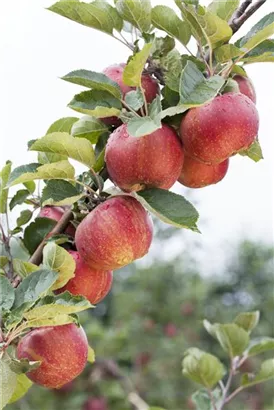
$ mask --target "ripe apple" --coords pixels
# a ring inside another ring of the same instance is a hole
[[[78,252],[74,251],[69,251],[76,263],[76,269],[74,273],[75,275],[64,287],[55,291],[58,294],[67,291],[74,295],[81,295],[87,298],[92,304],[96,304],[100,302],[109,292],[111,288],[112,283],[113,275],[111,271],[102,271],[96,270],[88,266],[81,257]]]
[[[234,154],[249,147],[255,140],[258,134],[259,120],[257,109],[253,102],[246,96],[240,93],[227,93],[217,97],[203,106],[191,109],[186,114],[183,118],[181,123],[180,132],[184,147],[189,156],[207,164],[212,164],[221,163]]]
[[[99,397],[95,398],[90,398],[85,404],[83,408],[83,410],[107,410],[108,408],[106,401],[104,398],[105,397]]]
[[[118,187],[127,192],[137,191],[148,188],[155,187],[165,189],[169,189],[177,180],[181,172],[184,156],[182,146],[176,133],[172,128],[165,124],[159,129],[148,135],[138,138],[129,135],[126,123],[125,124],[115,130],[111,135],[107,142],[105,158],[109,175],[111,179]]]
[[[168,338],[172,338],[176,336],[178,332],[177,329],[176,325],[170,322],[171,323],[169,323],[165,326],[164,331],[165,336],[170,337]]]
[[[180,176],[178,180],[181,184],[190,188],[200,188],[217,183],[223,179],[227,172],[229,163],[229,158],[218,164],[208,164],[202,163],[192,158],[186,154],[184,160],[182,171]]]
[[[256,102],[256,94],[254,86],[252,82],[249,78],[239,75],[235,75],[233,78],[238,84],[240,92],[245,95],[252,100],[255,105]]]
[[[97,206],[80,224],[77,229],[75,238],[77,250],[81,256],[90,267],[103,271],[117,269],[126,265],[139,258],[143,257],[148,251],[152,241],[153,229],[151,218],[141,204],[135,198],[128,196],[117,196],[109,199]]]
[[[60,388],[74,379],[82,372],[87,362],[88,348],[88,343],[85,332],[82,328],[78,328],[74,323],[65,325],[52,327],[42,327],[34,329],[24,336],[19,343],[17,349],[17,357],[20,359],[25,358],[31,361],[41,361],[41,365],[37,369],[30,371],[27,375],[33,382],[48,388]]]
[[[42,208],[38,215],[38,217],[42,217],[47,218],[54,220],[58,222],[62,217],[65,211],[62,207],[48,206],[46,206]],[[69,224],[65,231],[66,234],[73,237],[74,239],[76,229],[75,228],[72,224]]]

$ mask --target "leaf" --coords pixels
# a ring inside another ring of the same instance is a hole
[[[30,255],[34,253],[36,249],[45,237],[51,232],[55,225],[58,222],[49,218],[37,218],[25,229],[24,234],[24,244],[30,253]]]
[[[46,134],[50,134],[56,132],[64,132],[71,133],[72,125],[80,119],[76,117],[64,117],[54,122],[48,129],[46,133]]]
[[[43,266],[48,269],[52,270],[58,273],[58,277],[56,281],[52,287],[52,291],[63,287],[69,280],[75,276],[74,273],[76,266],[74,259],[66,250],[52,242],[47,243],[43,250]]]
[[[11,211],[16,205],[18,205],[23,204],[26,199],[27,199],[30,194],[31,193],[27,190],[23,189],[24,190],[18,190],[11,200],[9,206]]]
[[[0,408],[1,410],[4,408],[11,398],[16,388],[17,379],[15,373],[11,371],[11,370],[7,363],[2,359],[0,361]]]
[[[6,213],[7,209],[8,189],[5,189],[7,185],[11,171],[12,162],[8,161],[7,161],[5,166],[4,166],[0,172],[0,214],[2,214]]]
[[[61,78],[64,80],[76,84],[80,85],[85,87],[108,92],[116,98],[121,99],[122,97],[122,93],[120,88],[118,84],[105,75],[106,74],[91,71],[82,69],[83,70],[76,70],[69,73]]]
[[[215,49],[214,54],[214,55],[216,59],[219,63],[224,63],[232,60],[235,58],[239,57],[242,53],[241,49],[232,44],[225,44]]]
[[[14,288],[12,286],[9,280],[4,276],[0,276],[0,313],[3,309],[5,310],[9,310],[12,306],[14,302],[15,296]]]
[[[241,355],[247,347],[249,343],[249,337],[248,332],[238,325],[233,323],[234,324],[215,324],[214,327],[216,337],[223,349],[228,352],[231,358]]]
[[[7,256],[4,256],[0,255],[0,268],[4,268],[7,264],[9,260]]]
[[[54,153],[65,155],[91,168],[95,161],[95,157],[92,145],[90,142],[85,139],[80,138],[76,138],[66,133],[58,132],[54,132],[56,133],[48,134],[41,138],[34,143],[30,148],[31,151],[38,151]]]
[[[239,154],[243,156],[247,156],[255,162],[258,162],[264,158],[263,155],[261,147],[259,142],[257,138],[251,145],[248,149],[240,151]]]
[[[17,383],[16,388],[11,398],[8,403],[10,404],[15,402],[19,400],[25,395],[32,385],[32,383],[30,379],[25,375],[23,374],[19,374],[21,375],[17,375]]]
[[[274,12],[273,12],[263,17],[255,26],[254,25],[251,29],[245,36],[236,42],[236,46],[243,49],[245,53],[249,52],[265,40],[274,34]]]
[[[33,214],[32,211],[28,210],[24,210],[22,211],[21,211],[20,215],[17,219],[17,227],[20,227],[28,223],[31,219]]]
[[[64,315],[58,315],[54,317],[38,319],[34,319],[30,321],[27,322],[28,327],[35,328],[39,327],[52,326],[61,326],[66,324],[75,323],[75,319],[71,316],[63,314]]]
[[[269,359],[265,361],[264,361],[258,374],[253,378],[249,379],[248,375],[244,376],[241,385],[246,388],[251,387],[257,384],[265,382],[273,379],[274,377],[274,359]]]
[[[91,3],[94,5],[96,5],[96,7],[106,12],[107,13],[109,18],[111,19],[113,28],[120,32],[123,28],[123,20],[117,11],[116,8],[112,7],[106,0],[96,0]]]
[[[96,144],[100,135],[104,134],[104,133],[108,132],[108,128],[103,122],[96,118],[89,116],[83,116],[82,118],[73,125],[71,132],[74,137],[83,138],[85,138],[89,140],[92,144]]]
[[[88,90],[74,96],[73,100],[67,105],[75,111],[93,116],[97,118],[104,118],[114,116],[119,116],[122,108],[122,105],[120,100],[114,97],[106,91],[96,90]]]
[[[135,117],[129,120],[127,128],[130,135],[136,137],[141,137],[150,134],[154,132],[162,127],[161,120],[161,101],[158,95],[155,100],[149,105],[148,116],[144,117]]]
[[[198,106],[203,104],[209,101],[215,97],[226,81],[220,76],[213,76],[206,80],[201,72],[193,62],[188,61],[182,73],[180,81],[180,103],[189,107],[194,106]]]
[[[213,0],[209,5],[207,8],[209,11],[215,14],[222,19],[226,21],[229,21],[232,16],[237,9],[240,3],[240,0]]]
[[[73,179],[75,171],[74,168],[68,161],[64,160],[59,162],[48,164],[43,165],[37,164],[31,164],[20,166],[14,169],[11,174],[8,182],[9,186],[13,186],[22,183],[38,179]]]
[[[164,73],[164,77],[166,85],[172,90],[178,92],[179,92],[179,89],[180,77],[183,67],[181,56],[178,50],[174,49],[165,56],[161,58],[160,63],[162,69],[163,69]]]
[[[79,200],[83,195],[83,193],[79,192],[75,186],[68,182],[63,180],[50,180],[47,184],[43,190],[41,200],[42,202],[42,206],[49,205],[56,205],[58,206],[71,205]]]
[[[267,352],[267,351],[274,350],[274,338],[265,337],[261,337],[259,338],[258,338],[251,340],[246,352],[249,357],[252,356]]]
[[[195,403],[197,410],[213,410],[212,405],[211,399],[209,395],[207,390],[203,389],[201,389],[193,394],[192,397],[192,401]],[[220,389],[216,388],[212,393],[213,396],[216,404],[221,398],[222,394]]]
[[[31,273],[30,275],[25,278],[15,290],[15,297],[14,308],[20,307],[22,305],[27,302],[32,304],[43,294],[50,289],[58,277],[58,273],[54,271],[47,269],[43,268]]]
[[[107,10],[98,5],[98,2],[92,3],[87,3],[75,1],[68,0],[66,1],[59,1],[47,9],[52,11],[62,16],[74,21],[78,23],[98,30],[106,33],[112,35],[114,27],[114,22],[112,17]]]
[[[29,360],[24,358],[19,360],[12,357],[11,362],[9,362],[9,365],[12,371],[17,374],[24,374],[32,370],[36,369],[40,366],[41,362],[39,361],[29,361]]]
[[[131,108],[136,111],[138,111],[144,104],[144,100],[142,92],[141,91],[139,87],[137,90],[135,90],[128,92],[125,96],[125,103]]]
[[[162,37],[158,37],[154,38],[152,47],[151,52],[151,56],[152,60],[157,60],[162,58],[168,55],[171,51],[175,49],[176,43],[174,38],[167,35],[168,36]]]
[[[241,59],[245,64],[255,63],[262,62],[274,62],[274,40],[269,39],[264,41],[254,48]]]
[[[192,230],[196,232],[200,232],[199,231],[196,224],[199,216],[198,212],[196,210],[191,203],[187,201],[184,197],[166,190],[154,188],[145,190],[138,193],[137,198],[142,202],[145,207],[163,221],[179,228],[187,228]]]
[[[258,311],[254,311],[256,312],[249,312],[241,313],[235,318],[234,323],[241,327],[249,333],[258,325],[260,317],[260,312]]]
[[[16,274],[17,274],[23,278],[27,277],[29,274],[38,270],[39,270],[39,267],[36,265],[29,262],[22,261],[21,259],[13,259],[13,268]]]
[[[92,364],[95,362],[95,353],[93,349],[89,346],[88,347],[88,356],[87,361]]]
[[[118,12],[122,18],[130,23],[135,27],[136,27],[142,32],[148,32],[150,28],[151,24],[151,5],[150,0],[118,0],[116,3],[116,8]]]
[[[191,348],[186,351],[185,356],[183,360],[183,375],[192,380],[208,388],[212,388],[224,377],[225,371],[223,364],[219,360],[218,358],[210,354],[204,352],[196,348]]]
[[[148,58],[152,47],[152,43],[149,43],[144,45],[143,49],[134,55],[130,60],[124,69],[123,74],[123,81],[126,85],[134,87],[141,87],[142,85],[141,77]]]
[[[28,190],[32,195],[35,191],[36,187],[36,185],[34,181],[31,181],[27,182],[23,183],[23,184]]]
[[[100,172],[104,166],[105,164],[105,152],[106,148],[105,147],[97,157],[96,163],[94,164],[93,169],[96,172]]]
[[[157,28],[164,31],[171,36],[179,40],[182,44],[187,45],[190,39],[191,34],[190,29],[188,24],[180,19],[177,15],[170,7],[158,5],[152,9],[152,24]]]

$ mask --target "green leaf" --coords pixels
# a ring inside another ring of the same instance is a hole
[[[7,256],[2,256],[1,254],[0,259],[0,267],[1,269],[5,267],[7,264],[9,260]]]
[[[95,161],[95,157],[92,145],[90,142],[85,139],[80,138],[76,138],[72,136],[67,133],[60,132],[54,132],[56,133],[48,134],[41,138],[34,143],[30,148],[31,151],[38,151],[54,153],[65,155],[91,168]]]
[[[230,357],[232,358],[240,355],[244,352],[247,347],[249,343],[249,337],[248,332],[238,325],[233,323],[234,324],[215,324],[214,327],[215,332],[215,336],[224,350],[229,353]]]
[[[248,375],[244,375],[243,378],[241,385],[246,388],[251,387],[257,384],[261,383],[274,379],[274,359],[269,359],[265,361],[264,361],[258,374],[254,377],[249,378]]]
[[[27,182],[23,183],[23,184],[32,195],[35,191],[36,187],[36,185],[34,181],[31,181]]]
[[[37,157],[40,164],[47,164],[54,163],[66,160],[68,159],[68,157],[64,155],[50,153],[48,152],[38,152],[38,157]]]
[[[116,8],[112,7],[107,1],[108,0],[96,0],[92,2],[93,5],[107,13],[109,18],[111,19],[113,28],[120,32],[123,28],[123,20],[117,11]]]
[[[239,57],[242,53],[241,49],[232,44],[226,44],[219,47],[214,50],[214,55],[216,59],[219,63],[224,63],[234,59],[235,58]]]
[[[36,249],[42,241],[52,230],[53,229],[57,222],[54,220],[47,218],[36,218],[31,224],[27,226],[24,232],[24,244],[30,253],[30,255],[34,253]]]
[[[249,333],[258,325],[260,317],[260,312],[258,311],[254,311],[256,312],[249,312],[241,313],[235,318],[234,323],[241,327]]]
[[[222,19],[226,21],[229,21],[232,16],[237,9],[240,3],[240,0],[213,0],[210,4],[207,9],[211,12],[215,14]]]
[[[235,46],[246,49],[244,51],[250,51],[269,37],[274,34],[274,12],[273,12],[263,17],[257,24],[256,23],[246,35],[236,42]]]
[[[149,105],[148,116],[144,117],[135,117],[129,120],[127,128],[130,135],[136,137],[141,137],[150,134],[154,132],[162,127],[161,120],[161,101],[158,95],[155,100]]]
[[[93,169],[96,172],[100,172],[104,166],[105,164],[105,152],[106,148],[104,148],[97,157],[96,163],[94,164]]]
[[[0,214],[2,214],[6,213],[7,209],[8,189],[5,189],[7,185],[10,176],[12,163],[9,161],[7,161],[5,166],[4,166],[0,172]]]
[[[245,64],[248,64],[262,62],[274,62],[274,40],[269,39],[264,41],[254,48],[241,59]]]
[[[32,320],[27,322],[28,327],[35,328],[39,327],[52,326],[61,326],[66,324],[75,323],[75,319],[71,316],[65,314],[61,314],[53,317],[47,318],[36,319],[32,319]]]
[[[19,360],[14,358],[13,357],[9,363],[9,365],[12,371],[17,374],[24,374],[32,370],[36,369],[40,366],[41,362],[39,361],[29,361],[28,359],[24,359],[24,358]]]
[[[11,174],[8,182],[9,186],[12,186],[29,181],[43,179],[73,179],[75,172],[74,168],[68,161],[64,160],[59,162],[48,164],[43,165],[37,164],[31,164],[20,166],[14,169]]]
[[[161,58],[160,63],[161,67],[164,71],[164,77],[166,85],[172,90],[178,92],[179,92],[180,77],[183,67],[181,56],[178,50],[174,49],[165,56]]]
[[[114,116],[119,116],[122,108],[122,105],[120,100],[114,97],[106,91],[96,90],[88,90],[74,96],[73,100],[68,104],[69,107],[78,112],[93,116],[97,118],[104,118]]]
[[[21,211],[20,215],[17,219],[17,227],[20,227],[28,223],[31,219],[33,214],[32,211],[28,210],[25,210]]]
[[[27,277],[29,274],[38,270],[39,270],[39,267],[36,265],[29,262],[22,261],[21,259],[13,259],[13,266],[15,273],[22,277],[23,278]]]
[[[118,0],[116,3],[116,8],[118,12],[122,18],[130,23],[135,27],[136,27],[142,32],[148,32],[150,28],[151,24],[151,5],[150,0]]]
[[[26,375],[22,374],[18,375],[17,376],[17,383],[16,388],[10,400],[9,399],[9,404],[13,403],[19,400],[25,395],[32,385],[32,382],[28,378]]]
[[[207,390],[203,389],[202,389],[192,394],[192,399],[196,406],[197,410],[214,410],[212,407],[212,402]],[[216,388],[212,393],[213,396],[215,400],[216,405],[221,398],[222,394],[220,389]]]
[[[122,97],[122,93],[120,88],[118,84],[105,75],[106,74],[91,71],[82,69],[83,70],[76,70],[69,73],[61,78],[64,80],[75,84],[80,85],[85,87],[108,92],[116,98],[121,99]]]
[[[45,187],[42,192],[42,198],[41,196],[42,206],[49,205],[56,205],[58,206],[71,205],[79,200],[83,195],[83,193],[79,193],[75,186],[68,182],[63,180],[50,180]]]
[[[152,24],[157,28],[164,31],[171,36],[179,40],[182,44],[187,45],[190,39],[191,34],[190,29],[188,24],[180,19],[177,15],[170,7],[158,5],[152,9]]]
[[[18,190],[16,194],[15,194],[11,200],[9,205],[10,209],[11,210],[17,205],[23,204],[26,199],[27,199],[30,194],[31,193],[27,190],[23,190]]]
[[[200,232],[197,227],[197,222],[199,215],[198,213],[191,203],[187,201],[184,197],[166,190],[154,188],[145,190],[138,193],[137,198],[142,202],[145,207],[163,221],[179,228],[187,228],[192,230],[196,232]]]
[[[263,353],[268,352],[266,351],[274,350],[274,338],[265,337],[262,337],[258,338],[251,340],[246,352],[248,356],[254,356]]]
[[[125,96],[125,103],[131,108],[136,111],[138,111],[144,104],[144,100],[142,92],[141,91],[139,87],[137,90],[135,90],[128,92]]]
[[[82,118],[73,125],[71,132],[74,137],[83,138],[85,138],[89,140],[92,144],[96,144],[100,135],[104,134],[104,133],[108,132],[108,128],[103,122],[96,118],[89,116],[83,116]]]
[[[186,106],[191,107],[202,105],[215,97],[226,81],[220,76],[213,76],[208,79],[205,78],[201,72],[193,62],[188,61],[182,73],[180,81],[180,100],[181,104]]]
[[[183,374],[188,378],[210,389],[216,385],[223,377],[225,373],[225,370],[223,365],[218,358],[210,354],[204,352],[196,348],[191,348],[186,351],[185,356],[183,360]]]
[[[88,356],[87,361],[92,364],[95,362],[95,353],[93,349],[89,346],[88,347]]]
[[[149,43],[144,45],[143,49],[134,55],[130,60],[124,69],[123,74],[123,81],[126,85],[134,87],[141,87],[142,82],[141,79],[144,67],[145,67],[148,58],[152,47],[152,43]]]
[[[78,23],[98,30],[106,33],[112,35],[114,27],[114,22],[111,14],[109,14],[107,10],[102,7],[99,2],[95,2],[95,4],[67,0],[69,1],[59,1],[47,9],[52,11],[62,16],[74,21]]]
[[[43,252],[43,266],[48,269],[52,270],[58,273],[58,277],[53,286],[52,287],[52,291],[63,287],[69,280],[75,276],[74,273],[76,266],[74,259],[66,250],[52,242],[50,242],[44,247]]]
[[[239,154],[243,156],[247,156],[255,162],[258,162],[264,158],[263,156],[262,149],[258,140],[257,138],[251,145],[248,149],[240,151]]]
[[[15,297],[14,308],[19,307],[25,303],[33,304],[43,294],[51,288],[51,287],[58,278],[58,272],[43,268],[37,271],[33,272],[23,280],[20,284],[15,290]]]
[[[14,302],[15,298],[15,294],[14,289],[11,284],[9,280],[4,276],[0,276],[0,313],[3,309],[5,310],[9,310],[12,306]]]
[[[72,125],[80,119],[76,117],[64,117],[54,122],[48,129],[46,133],[46,134],[50,134],[56,132],[64,132],[71,133]]]
[[[174,38],[167,35],[168,36],[162,37],[158,37],[154,38],[153,45],[151,51],[151,55],[153,60],[157,60],[162,58],[168,55],[171,51],[175,49],[176,43]]]
[[[15,373],[11,371],[11,370],[7,363],[2,359],[0,361],[0,408],[1,410],[4,408],[11,398],[16,388],[17,379]]]

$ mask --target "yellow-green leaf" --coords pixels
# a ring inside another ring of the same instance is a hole
[[[11,398],[16,388],[17,378],[15,373],[11,371],[11,370],[8,364],[1,357],[0,364],[0,408],[1,410],[4,408]]]
[[[123,72],[123,81],[126,85],[135,87],[140,86],[141,86],[141,79],[142,73],[150,53],[152,47],[152,43],[148,43],[150,44],[145,44],[145,45],[142,50],[134,55],[125,68]]]
[[[91,362],[91,364],[95,362],[95,353],[93,349],[89,346],[88,347],[88,359],[87,359],[90,364]]]
[[[5,189],[7,185],[10,176],[11,170],[11,165],[12,165],[10,161],[9,162],[8,160],[6,164],[0,172],[0,213],[6,213],[7,209],[7,203],[8,193],[8,189]]]
[[[13,403],[19,400],[25,395],[32,385],[32,383],[30,379],[24,374],[18,374],[17,377],[17,385],[15,390],[10,400],[9,399],[9,404]]]
[[[38,270],[39,270],[39,267],[36,265],[29,262],[22,261],[21,259],[13,259],[13,266],[15,273],[22,277],[23,278],[27,277],[29,274]]]

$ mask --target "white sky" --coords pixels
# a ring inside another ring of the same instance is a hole
[[[127,48],[107,35],[80,25],[45,10],[54,0],[10,0],[1,4],[0,25],[0,86],[1,140],[0,161],[2,165],[6,159],[11,159],[15,165],[35,161],[35,154],[26,152],[27,141],[43,136],[50,124],[58,118],[77,114],[65,107],[74,94],[80,91],[79,87],[62,81],[58,78],[73,70],[82,68],[99,71],[111,64],[126,61],[128,54]],[[256,87],[259,113],[261,122],[259,136],[266,160],[256,164],[246,158],[236,157],[231,160],[229,172],[224,181],[215,186],[191,191],[191,199],[197,201],[197,207],[201,215],[202,236],[187,232],[184,237],[188,240],[196,239],[203,249],[199,257],[203,267],[207,270],[213,271],[225,256],[228,244],[235,243],[241,238],[245,237],[262,240],[268,243],[273,242],[274,230],[273,222],[274,196],[274,133],[273,129],[274,87],[274,64],[268,63],[248,66],[247,70]],[[269,0],[246,24],[239,33],[239,37],[263,16],[273,10],[273,0]],[[172,0],[154,2],[173,6]],[[202,1],[206,5],[210,1]]]

